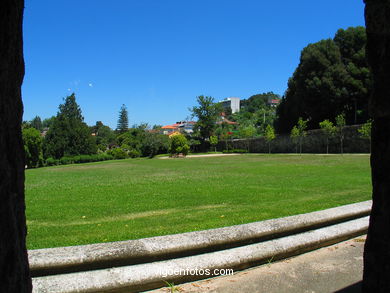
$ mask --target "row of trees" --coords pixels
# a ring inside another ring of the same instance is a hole
[[[346,125],[345,116],[344,114],[340,114],[336,116],[336,123],[334,124],[330,120],[326,119],[320,122],[319,126],[325,135],[326,143],[326,153],[329,154],[329,142],[330,138],[334,137],[338,137],[340,144],[340,153],[343,154],[344,128]],[[302,145],[303,139],[306,135],[307,126],[309,121],[299,117],[297,124],[293,126],[291,131],[290,136],[296,144],[297,148],[296,152],[298,153],[298,145],[299,147],[299,153],[302,153]],[[361,126],[358,130],[361,137],[365,139],[371,140],[371,125],[373,121],[369,120]],[[371,151],[371,145],[370,147],[370,153]]]
[[[26,159],[26,163],[28,167],[36,167],[43,166],[46,162],[52,164],[61,160],[64,162],[78,161],[72,157],[79,156],[84,156],[84,162],[87,156],[102,154],[108,155],[103,157],[94,157],[94,159],[100,159],[115,158],[119,159],[129,157],[149,156],[151,157],[157,154],[167,152],[169,145],[168,137],[159,133],[158,131],[152,131],[147,124],[142,124],[138,126],[128,127],[128,113],[125,105],[122,105],[119,115],[118,126],[115,131],[108,126],[99,121],[91,127],[86,124],[80,107],[77,103],[75,94],[74,93],[64,99],[64,103],[59,106],[59,110],[56,116],[43,121],[37,116],[32,121],[23,123],[22,129]]]

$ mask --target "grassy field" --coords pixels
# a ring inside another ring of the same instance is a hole
[[[303,213],[370,199],[371,190],[369,162],[369,155],[301,155],[241,155],[240,156],[174,159],[134,159],[32,169],[26,171],[26,197],[28,232],[28,248],[31,249],[132,239],[219,227]]]

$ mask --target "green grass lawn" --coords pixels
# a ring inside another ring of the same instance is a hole
[[[233,225],[303,213],[370,199],[371,192],[369,155],[240,155],[238,156],[177,159],[133,159],[32,169],[26,171],[26,199],[29,249],[83,244],[132,239]]]

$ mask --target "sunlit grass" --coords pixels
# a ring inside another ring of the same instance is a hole
[[[26,171],[26,196],[28,231],[28,245],[29,249],[132,239],[226,226],[308,212],[369,199],[371,191],[369,163],[369,157],[365,155],[301,155],[240,155],[236,156],[176,159],[134,159],[32,169]]]

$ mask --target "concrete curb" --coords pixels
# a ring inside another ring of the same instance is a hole
[[[369,217],[365,217],[295,235],[230,249],[165,261],[99,270],[35,278],[33,280],[33,292],[50,293],[55,292],[62,293],[85,292],[137,292],[164,286],[163,280],[178,282],[188,281],[201,278],[199,276],[187,275],[176,275],[176,271],[202,270],[227,269],[242,269],[251,266],[291,256],[345,240],[366,233],[368,227]]]
[[[138,264],[164,260],[227,249],[259,242],[293,234],[303,232],[348,220],[358,218],[369,215],[372,203],[371,201],[357,203],[305,214],[222,228],[193,232],[134,240],[78,246],[33,250],[29,250],[29,260],[32,277],[100,269]]]

